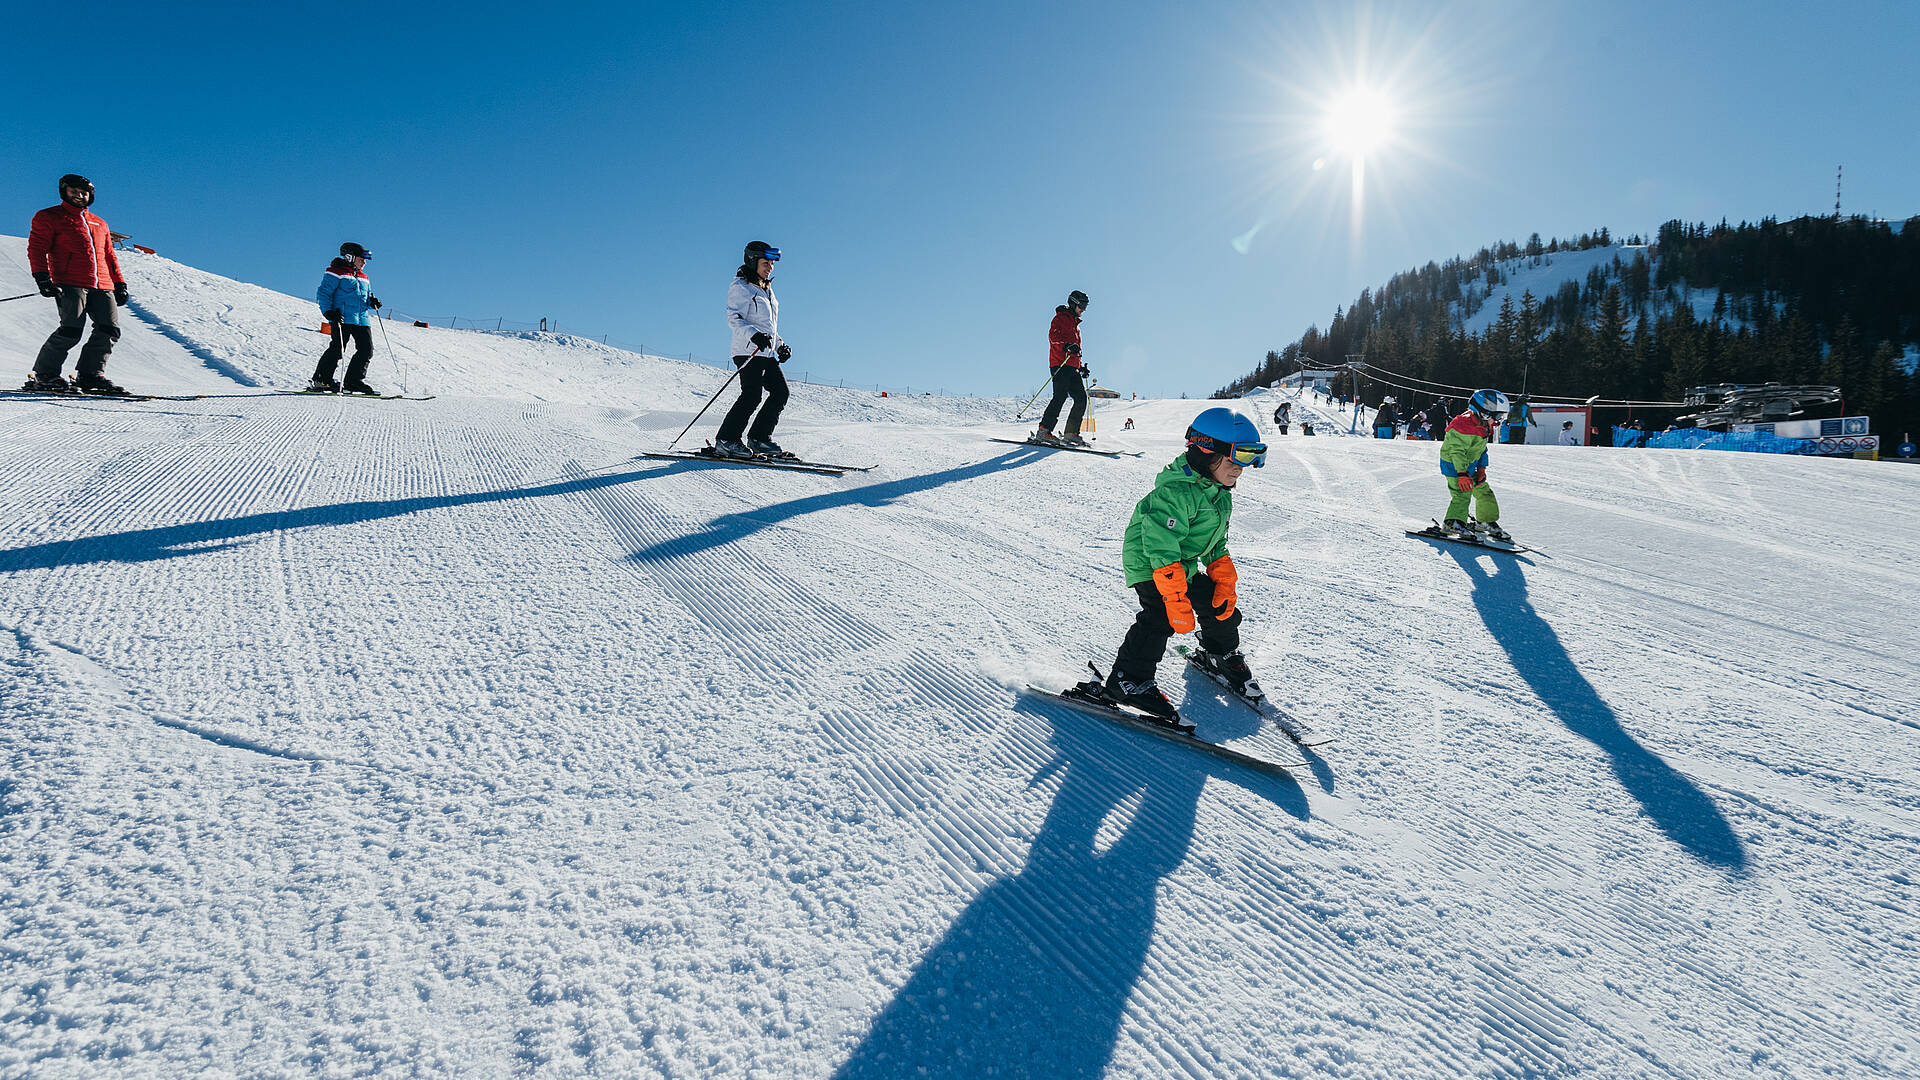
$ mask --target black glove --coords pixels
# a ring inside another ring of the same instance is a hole
[[[1080,355],[1081,349],[1079,345],[1074,343],[1066,343],[1063,348],[1064,355],[1068,357],[1076,357]]]
[[[381,309],[382,305],[381,301],[376,297],[370,297],[368,302],[371,309],[376,310]]]
[[[339,308],[324,310],[323,315],[328,322],[337,325],[342,322],[343,314]]]
[[[779,362],[784,363],[790,359],[791,353],[790,347],[783,343],[776,349],[776,354]]]
[[[1094,381],[1092,376],[1091,369],[1083,364],[1081,369],[1083,378],[1088,384]]]
[[[772,348],[773,343],[771,338],[766,332],[755,332],[750,338],[750,343],[755,347],[756,351],[766,350]]]
[[[115,302],[117,306],[124,306],[128,303],[129,297],[128,286],[124,283],[117,283],[113,290]]]
[[[35,272],[33,276],[36,282],[40,295],[51,298],[57,298],[59,294],[58,287],[53,284],[48,272]]]

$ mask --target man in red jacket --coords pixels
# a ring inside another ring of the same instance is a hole
[[[1085,385],[1086,370],[1082,361],[1079,324],[1090,301],[1084,292],[1073,290],[1066,304],[1058,306],[1050,328],[1050,364],[1054,393],[1041,419],[1040,426],[1030,441],[1046,444],[1085,447],[1086,443],[1079,433],[1088,401]],[[1053,430],[1064,402],[1069,397],[1073,398],[1065,433],[1057,438]]]
[[[89,179],[69,173],[59,181],[61,203],[36,213],[31,222],[28,246],[29,265],[41,295],[57,300],[60,323],[36,357],[33,375],[24,388],[31,391],[122,394],[127,392],[105,378],[105,363],[120,335],[116,307],[127,304],[128,293],[106,223],[88,210],[95,192]],[[74,385],[60,376],[68,353],[79,343],[86,319],[92,318],[93,330],[79,357]]]

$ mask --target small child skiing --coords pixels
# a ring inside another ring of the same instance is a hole
[[[1138,502],[1123,537],[1123,565],[1127,585],[1137,593],[1141,609],[1127,633],[1103,687],[1095,687],[1106,700],[1140,710],[1158,722],[1190,729],[1156,685],[1156,670],[1174,633],[1198,633],[1201,647],[1192,660],[1242,690],[1253,678],[1239,645],[1241,614],[1237,604],[1237,571],[1227,547],[1233,488],[1246,466],[1263,467],[1267,448],[1252,420],[1231,409],[1217,406],[1199,414],[1187,431],[1188,450],[1158,473],[1153,490]]]
[[[1448,481],[1450,499],[1442,529],[1470,538],[1482,537],[1511,544],[1511,537],[1498,525],[1499,507],[1493,492],[1486,480],[1488,458],[1487,447],[1508,411],[1508,398],[1498,390],[1482,389],[1472,394],[1468,409],[1449,423],[1442,441],[1440,470]],[[1470,496],[1479,520],[1469,525],[1466,514]]]
[[[330,343],[318,361],[306,393],[341,393],[378,396],[379,392],[365,381],[373,350],[371,313],[380,309],[382,303],[372,294],[370,280],[364,269],[372,253],[359,243],[347,242],[340,245],[340,253],[325,270],[316,294],[316,300],[331,329]],[[334,378],[338,363],[349,344],[354,348],[343,383]]]

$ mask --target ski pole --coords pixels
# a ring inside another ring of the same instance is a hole
[[[1016,420],[1022,420],[1025,409],[1031,407],[1037,400],[1040,395],[1052,381],[1051,371],[1049,375],[1043,382],[1026,404],[1021,409],[1016,411]]]
[[[711,406],[741,372],[748,363],[758,356],[760,350],[757,346],[746,362],[739,365],[722,386],[708,400],[701,409],[683,430],[674,440],[670,441],[666,449],[671,450],[678,441],[685,436],[691,428]]]
[[[388,354],[390,362],[400,369],[401,390],[404,394],[408,391],[408,382],[405,372],[404,366],[400,365],[396,356],[393,352],[384,329],[384,317],[376,317],[376,322],[379,323],[383,345]]]
[[[40,295],[38,292],[33,292],[4,298],[0,298],[0,302],[8,302],[28,297]]]

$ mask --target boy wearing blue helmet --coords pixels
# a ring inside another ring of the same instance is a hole
[[[1469,537],[1479,535],[1503,542],[1511,542],[1511,538],[1498,523],[1500,512],[1497,500],[1485,477],[1488,461],[1487,447],[1509,411],[1507,396],[1497,390],[1483,389],[1472,394],[1467,411],[1454,418],[1446,429],[1441,448],[1441,470],[1448,483],[1450,500],[1443,524],[1445,530]],[[1470,497],[1474,503],[1479,521],[1470,524],[1465,518]]]
[[[1241,616],[1237,603],[1237,571],[1226,545],[1232,507],[1232,491],[1245,467],[1263,467],[1267,448],[1252,420],[1231,409],[1218,406],[1201,413],[1187,430],[1188,450],[1158,473],[1153,490],[1138,502],[1123,538],[1123,565],[1128,586],[1135,590],[1142,608],[1126,635],[1103,689],[1113,701],[1139,710],[1160,721],[1188,728],[1156,684],[1156,670],[1174,633],[1198,632],[1201,648],[1194,661],[1242,689],[1253,677],[1238,647]]]

